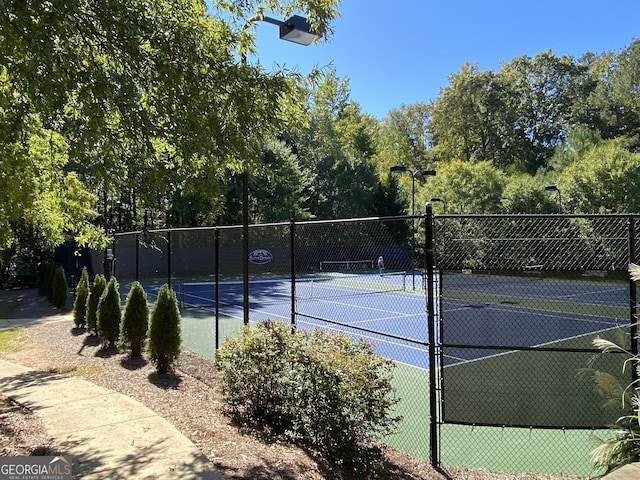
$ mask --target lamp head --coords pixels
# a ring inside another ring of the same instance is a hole
[[[280,25],[280,39],[289,41],[306,46],[311,44],[320,36],[311,30],[311,26],[306,18],[296,15],[294,15],[281,24]]]
[[[407,167],[403,165],[397,165],[390,167],[390,172],[393,173],[403,173],[407,171]]]

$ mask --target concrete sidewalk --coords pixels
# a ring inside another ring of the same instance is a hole
[[[168,422],[138,402],[122,394],[105,389],[80,378],[62,376],[34,370],[0,359],[0,393],[31,409],[42,421],[49,435],[64,454],[72,456],[74,478],[95,479],[222,479],[205,456],[182,434]]]

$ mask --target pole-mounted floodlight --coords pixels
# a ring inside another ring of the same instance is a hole
[[[390,167],[390,172],[393,173],[403,173],[407,171],[407,167],[402,165],[398,165]]]
[[[246,29],[255,22],[262,21],[279,26],[281,39],[307,46],[320,36],[311,31],[311,27],[306,18],[295,15],[285,21],[278,20],[270,17],[256,17],[250,20],[245,27]],[[242,208],[243,226],[242,245],[243,295],[243,321],[246,326],[249,322],[249,207],[248,182],[249,174],[245,165],[243,175],[242,198]],[[242,63],[246,65],[247,60],[244,54],[242,56]]]
[[[272,24],[279,26],[279,35],[280,39],[290,41],[302,45],[307,46],[314,42],[320,36],[314,32],[306,18],[296,15],[295,15],[284,21],[283,21],[269,17],[261,17],[260,20]]]

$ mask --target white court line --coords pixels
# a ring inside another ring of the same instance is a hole
[[[578,293],[567,295],[553,296],[548,298],[554,299],[565,298],[577,297],[585,295],[591,295],[604,293],[608,293],[618,291],[628,291],[628,288],[622,287],[612,287],[612,288]],[[586,305],[603,305],[601,304],[594,304],[586,303]]]
[[[533,312],[524,312],[522,310],[514,310],[506,308],[498,308],[489,306],[484,308],[486,310],[491,310],[500,312],[515,313],[539,316],[545,317],[589,323],[613,323],[609,322],[594,320],[583,320],[583,317],[592,317],[598,319],[616,319],[616,317],[605,317],[593,314],[573,313],[568,312],[552,311],[562,314],[560,315],[556,315],[549,313],[544,313],[534,309],[524,308],[524,310],[533,310]]]

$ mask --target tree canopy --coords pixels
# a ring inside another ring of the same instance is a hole
[[[585,53],[579,60],[547,51],[502,63],[498,69],[483,71],[468,61],[452,74],[437,98],[393,108],[382,121],[367,114],[351,96],[349,79],[330,69],[314,72],[309,78],[287,71],[265,71],[261,65],[242,60],[256,50],[252,26],[267,14],[283,17],[303,11],[316,32],[329,39],[340,0],[217,0],[207,5],[200,0],[106,0],[98,3],[85,0],[6,0],[0,8],[0,243],[3,254],[20,238],[34,234],[41,246],[50,248],[72,237],[84,245],[105,246],[110,230],[239,223],[242,173],[248,170],[252,222],[400,214],[411,208],[408,198],[414,183],[408,175],[389,177],[390,166],[403,165],[412,171],[435,169],[437,176],[426,180],[415,178],[416,205],[440,197],[450,213],[555,213],[559,205],[544,187],[553,183],[561,194],[563,212],[637,212],[635,185],[640,139],[640,39],[617,52]]]

